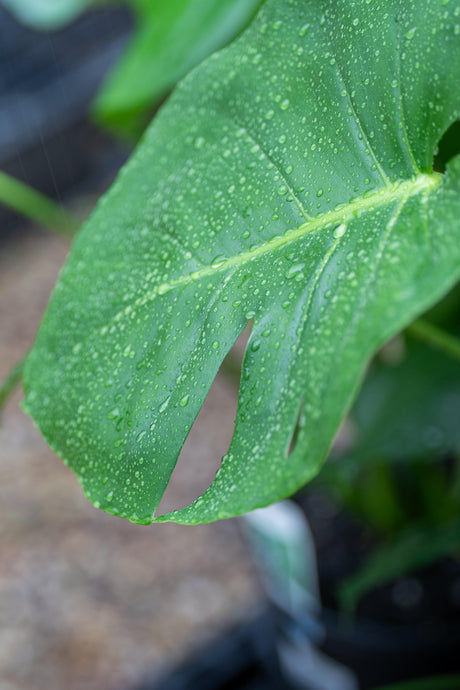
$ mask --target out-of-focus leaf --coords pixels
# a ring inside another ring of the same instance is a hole
[[[105,124],[118,133],[138,136],[144,127],[153,108],[181,78],[207,56],[227,43],[247,25],[262,0],[167,0],[130,0],[137,15],[137,30],[130,44],[99,94],[94,105],[94,114],[97,120]]]
[[[356,573],[342,581],[338,587],[338,597],[340,606],[343,611],[353,612],[358,602],[367,592],[385,583],[394,578],[405,574],[452,553],[460,549],[460,521],[458,517],[441,527],[434,528],[423,524],[412,526],[391,543],[381,546]]]
[[[344,457],[331,457],[316,480],[318,485],[333,493],[336,499],[383,534],[389,534],[423,515],[434,521],[450,517],[453,505],[459,507],[459,501],[451,493],[451,485],[446,468],[438,462],[449,455],[455,456],[460,450],[460,362],[423,343],[408,336],[400,360],[395,363],[379,356],[373,362],[350,415],[353,439],[352,448]],[[441,312],[449,313],[445,306],[441,304]]]
[[[378,459],[406,460],[440,456],[460,450],[460,362],[425,344],[408,337],[405,352],[400,362],[392,364],[377,358],[363,385],[351,415],[356,427],[357,447],[354,461],[366,463],[373,458]]]

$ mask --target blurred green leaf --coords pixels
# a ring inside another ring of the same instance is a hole
[[[364,463],[370,458],[404,460],[437,457],[460,450],[460,362],[431,347],[408,336],[402,360],[393,364],[377,358],[364,383],[353,410],[352,418],[356,426],[358,445],[354,462],[359,456]]]
[[[342,606],[352,610],[361,596],[378,585],[451,553],[460,543],[460,525],[456,519],[460,511],[460,462],[454,459],[460,448],[460,362],[424,343],[407,336],[405,345],[402,340],[392,343],[389,350],[375,359],[350,415],[353,425],[354,449],[344,457],[331,459],[316,480],[317,485],[331,494],[338,503],[380,534],[384,540],[364,565],[339,587]],[[457,288],[436,311],[451,322],[453,313],[459,314]],[[440,462],[450,455],[450,461]],[[395,355],[399,361],[390,362]]]
[[[441,527],[434,528],[424,524],[415,525],[403,532],[393,542],[383,545],[373,554],[369,558],[359,570],[351,576],[343,580],[338,586],[337,591],[340,609],[346,612],[353,612],[359,600],[369,591],[393,579],[431,563],[460,549],[460,518],[457,517]]]
[[[247,25],[260,4],[262,0],[167,0],[129,0],[137,17],[137,29],[131,42],[98,95],[93,108],[95,118],[116,132],[137,138],[145,126],[154,107],[184,75],[211,53],[225,45]]]
[[[317,485],[334,495],[336,500],[382,534],[389,535],[423,516],[434,523],[451,518],[452,511],[460,509],[460,498],[456,494],[448,472],[440,460],[449,456],[455,457],[460,450],[460,362],[424,343],[407,336],[405,343],[401,340],[392,344],[389,352],[375,359],[365,379],[349,418],[352,439],[351,448],[342,458],[332,455],[316,480]],[[390,361],[396,355],[397,361]]]

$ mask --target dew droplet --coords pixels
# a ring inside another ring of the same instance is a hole
[[[212,268],[217,268],[221,266],[227,261],[226,257],[222,255],[218,255],[212,260],[211,264]]]
[[[168,396],[161,404],[159,407],[159,412],[162,413],[165,411],[169,404],[170,398],[170,396]]]
[[[334,230],[333,234],[335,238],[339,238],[343,236],[345,234],[347,227],[345,223],[343,223],[338,226]]]
[[[286,271],[285,276],[288,279],[293,278],[297,274],[301,273],[305,265],[304,263],[300,263],[292,266]]]

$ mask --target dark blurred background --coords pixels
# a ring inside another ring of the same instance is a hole
[[[105,76],[126,44],[133,27],[133,17],[127,7],[117,6],[88,10],[69,25],[54,31],[36,31],[21,24],[5,9],[0,6],[0,169],[16,177],[49,195],[60,200],[88,192],[93,194],[117,171],[129,150],[90,123],[86,113]],[[18,217],[0,206],[0,226],[4,232],[21,221]]]

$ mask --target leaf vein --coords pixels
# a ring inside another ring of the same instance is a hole
[[[250,140],[259,147],[261,151],[270,163],[272,163],[276,171],[285,185],[295,204],[306,221],[311,220],[312,216],[307,212],[298,196],[296,194],[285,174],[278,164],[273,159],[271,156],[264,148],[252,132],[250,132],[247,126],[239,124],[237,120],[228,113],[227,116],[238,128],[244,130]]]
[[[378,174],[385,186],[387,186],[391,183],[390,179],[385,172],[371,144],[368,136],[353,103],[352,97],[340,67],[340,63],[333,49],[331,40],[329,36],[327,38],[328,46],[334,59],[334,64],[339,81],[342,85],[346,96],[347,102],[350,108],[353,118],[355,124],[362,137],[368,152],[376,167]],[[359,139],[357,143],[359,147]]]
[[[206,277],[243,264],[269,252],[291,243],[302,237],[330,226],[348,221],[356,214],[366,211],[371,211],[406,196],[413,196],[437,187],[440,182],[442,176],[438,174],[421,174],[404,182],[387,186],[366,196],[358,197],[346,205],[315,217],[294,229],[289,229],[281,236],[276,236],[255,248],[234,256],[222,262],[217,266],[208,265],[202,269],[180,277],[168,283],[163,283],[136,301],[138,306],[147,302],[158,294],[164,294],[174,288]]]
[[[404,107],[403,96],[401,86],[401,29],[402,19],[401,14],[398,18],[398,32],[396,56],[397,79],[398,89],[398,108],[401,133],[407,148],[407,152],[415,173],[418,174],[420,170],[415,158],[409,139]]]
[[[368,211],[373,211],[396,200],[427,192],[438,187],[442,178],[439,173],[421,174],[403,182],[389,185],[365,196],[359,197],[345,205],[315,217],[295,228],[287,230],[283,235],[275,237],[254,248],[225,260],[216,265],[211,264],[170,281],[157,285],[116,313],[94,333],[82,340],[84,342],[114,322],[118,322],[138,308],[171,291],[222,272],[228,272],[269,253],[281,248],[314,232],[349,221],[356,215]]]

